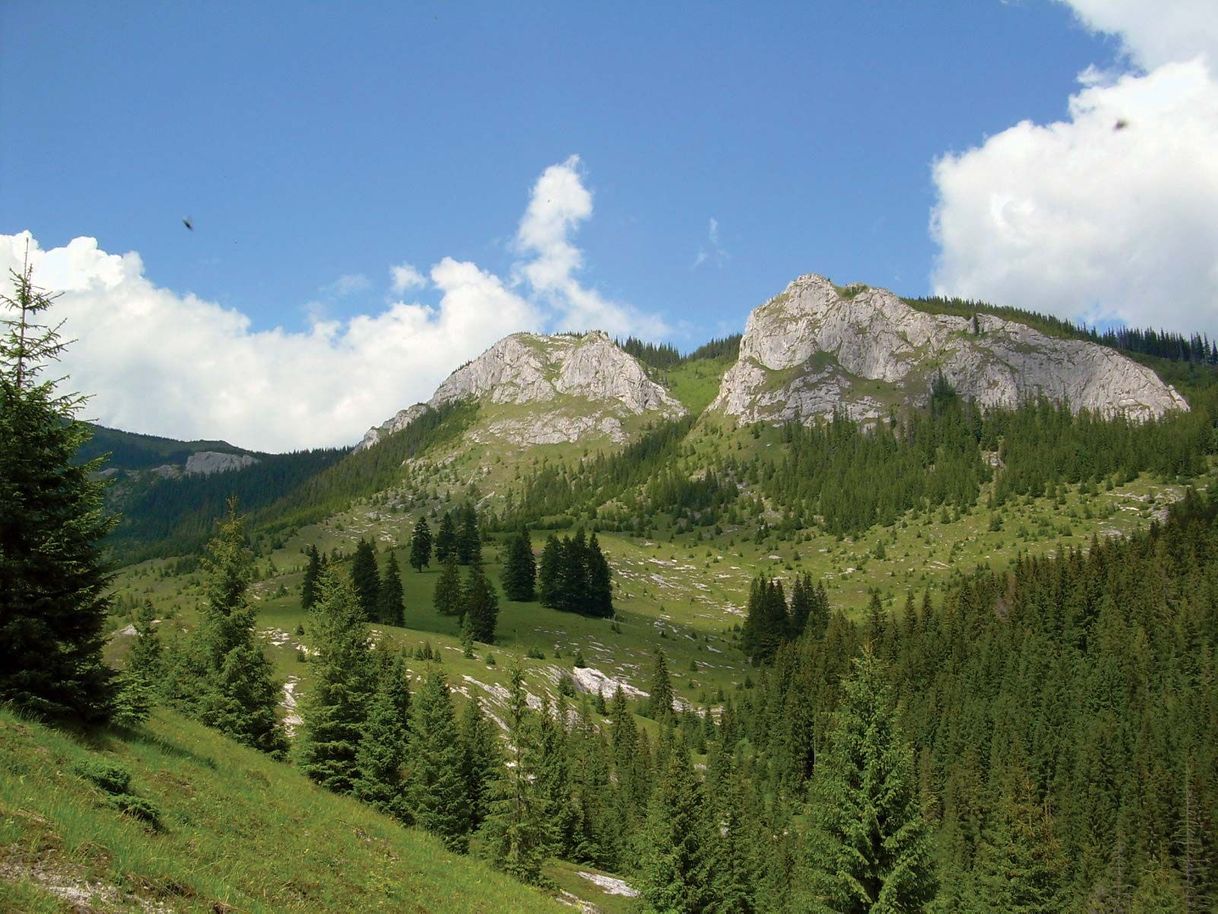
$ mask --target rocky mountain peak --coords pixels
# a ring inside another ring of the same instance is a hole
[[[713,407],[744,422],[810,420],[842,408],[858,419],[881,418],[896,406],[924,402],[936,373],[942,372],[962,396],[973,398],[983,407],[1011,406],[1037,394],[1081,408],[1146,420],[1173,409],[1188,409],[1184,399],[1152,371],[1108,347],[1084,341],[1050,337],[1023,324],[988,315],[969,318],[920,312],[889,291],[858,285],[839,287],[820,275],[803,275],[750,314],[736,365],[726,374]]]

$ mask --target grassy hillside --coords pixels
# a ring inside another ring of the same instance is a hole
[[[169,712],[160,711],[139,734],[86,739],[26,721],[0,709],[0,908],[4,912],[242,912],[248,914],[390,911],[423,914],[472,914],[476,912],[555,912],[569,909],[473,860],[455,857],[428,835],[403,828],[359,803],[322,791],[296,771]],[[129,793],[143,799],[159,812],[159,827],[116,810],[114,796],[94,783],[104,766],[118,766],[131,775]]]

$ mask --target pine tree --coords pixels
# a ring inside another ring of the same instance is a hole
[[[436,581],[433,598],[434,607],[440,615],[462,617],[465,613],[464,593],[459,568],[456,561],[455,556],[451,556],[445,562],[441,572]]]
[[[564,550],[561,542],[555,534],[550,534],[543,549],[538,574],[538,595],[541,605],[551,608],[559,608],[561,597],[559,587],[560,570],[564,560]]]
[[[470,567],[462,593],[462,599],[470,636],[475,640],[493,645],[498,615],[498,600],[493,585],[480,566],[475,564]]]
[[[416,823],[439,837],[450,850],[464,852],[468,845],[469,823],[469,799],[462,769],[463,753],[447,681],[441,671],[433,669],[426,676],[412,703],[409,734],[408,794]]]
[[[500,770],[500,776],[494,786],[490,811],[478,835],[481,853],[496,867],[527,883],[540,882],[541,866],[553,847],[554,837],[538,778],[540,767],[539,723],[534,713],[528,709],[521,670],[515,667],[511,675],[511,687],[507,713],[510,739],[508,744],[510,767]]]
[[[134,623],[136,635],[127,658],[126,670],[130,675],[138,677],[150,686],[158,686],[164,674],[165,659],[162,645],[155,624],[155,610],[151,602],[146,600],[141,607]]]
[[[610,566],[601,549],[597,536],[593,532],[588,543],[586,563],[587,571],[587,613],[593,617],[610,618],[614,613],[612,598],[612,572]]]
[[[320,555],[315,545],[310,545],[308,551],[308,561],[301,585],[301,607],[306,611],[313,608],[318,599],[319,581],[322,565]]]
[[[413,531],[410,546],[410,564],[417,572],[421,572],[426,567],[430,565],[432,549],[432,535],[426,518],[421,516],[418,521]]]
[[[808,626],[808,622],[812,612],[815,595],[810,574],[805,573],[796,577],[791,593],[789,614],[791,637],[796,638],[800,637]]]
[[[789,634],[789,625],[784,594],[780,583],[762,576],[754,580],[751,587],[746,616],[741,633],[741,648],[755,664],[769,663]]]
[[[320,599],[313,612],[310,627],[318,654],[310,663],[312,684],[301,700],[302,724],[298,755],[302,770],[314,781],[337,793],[351,793],[360,775],[359,750],[368,721],[369,703],[376,691],[376,673],[368,643],[367,625],[351,583],[328,570],[322,577]]]
[[[480,564],[482,560],[481,549],[481,538],[478,523],[477,513],[472,503],[466,502],[459,512],[459,527],[456,537],[456,548],[458,562],[463,565]]]
[[[1037,804],[1033,788],[1023,771],[1013,771],[1006,776],[1002,798],[994,804],[984,828],[975,866],[976,900],[987,909],[1012,914],[1054,914],[1063,908],[1060,892],[1061,871],[1064,861],[1047,812]]]
[[[75,463],[75,454],[90,437],[87,427],[75,418],[85,399],[75,394],[56,395],[53,381],[37,381],[46,363],[56,360],[65,347],[55,328],[36,323],[54,299],[32,284],[32,267],[27,262],[20,271],[12,270],[13,294],[0,297],[0,301],[13,316],[3,318],[4,335],[0,342],[0,701],[10,701],[31,713],[49,717],[71,717],[103,724],[112,714],[113,676],[102,660],[110,580],[98,545],[115,523],[103,510],[104,483],[97,476],[103,460]]]
[[[462,754],[461,772],[464,780],[469,813],[469,826],[472,831],[477,830],[485,820],[489,812],[493,785],[501,770],[502,762],[499,740],[492,725],[483,714],[476,699],[468,702],[461,716],[459,729]]]
[[[452,515],[446,511],[441,518],[434,545],[434,551],[437,562],[441,564],[447,563],[450,558],[457,558],[457,536]]]
[[[880,663],[869,650],[856,662],[831,725],[827,749],[819,758],[808,812],[813,825],[808,854],[808,910],[848,914],[889,914],[923,911],[936,891],[929,841],[918,803],[912,751],[898,730],[894,703]]]
[[[351,580],[358,603],[366,621],[374,621],[378,620],[379,604],[379,585],[380,581],[375,549],[371,542],[361,539],[357,545],[353,559],[351,570]]]
[[[509,541],[502,577],[504,593],[508,600],[522,602],[535,600],[536,567],[531,542],[527,528],[522,528],[518,534]]]
[[[382,652],[377,659],[377,687],[371,701],[357,750],[353,791],[356,797],[409,824],[410,812],[405,793],[405,773],[407,762],[410,697],[405,659],[402,654]]]
[[[643,850],[641,893],[651,911],[678,914],[701,914],[712,910],[711,834],[706,814],[705,798],[690,761],[688,749],[679,739],[670,751],[666,769],[658,784],[649,809]]]
[[[649,715],[653,718],[659,720],[671,715],[673,710],[674,695],[665,655],[662,650],[656,650],[655,655],[655,660],[651,682],[651,689],[648,703]]]
[[[378,608],[377,617],[380,622],[387,625],[400,626],[404,624],[404,610],[401,579],[395,553],[390,551],[378,588]]]
[[[199,632],[203,682],[199,683],[196,710],[201,721],[244,744],[278,755],[286,750],[286,739],[277,717],[280,688],[274,679],[272,665],[255,639],[255,616],[247,594],[253,571],[253,556],[247,545],[243,518],[237,512],[236,501],[230,498],[226,517],[219,523],[217,534],[208,545],[203,564],[206,576],[204,618]]]

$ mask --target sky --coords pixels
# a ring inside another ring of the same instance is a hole
[[[0,3],[0,270],[30,259],[73,343],[62,360],[70,388],[90,394],[88,417],[118,428],[182,438],[217,437],[263,451],[349,444],[399,409],[427,397],[448,372],[512,331],[598,328],[670,342],[683,350],[742,329],[748,312],[804,272],[917,294],[959,295],[1087,320],[1218,334],[1218,5],[1209,0],[888,0],[781,3],[215,3]]]

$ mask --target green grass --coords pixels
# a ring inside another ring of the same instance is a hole
[[[674,397],[693,414],[700,414],[717,396],[723,376],[736,360],[718,357],[717,359],[700,359],[685,361],[661,374],[662,381]]]
[[[557,902],[490,869],[474,859],[454,857],[430,836],[403,827],[354,801],[322,791],[289,766],[240,747],[213,732],[167,711],[159,711],[141,733],[88,738],[45,727],[0,710],[0,895],[0,910],[42,912],[73,911],[47,887],[73,887],[108,911],[240,912],[435,912],[553,912],[565,910]],[[159,808],[163,828],[158,831],[113,809],[103,792],[78,774],[84,764],[103,760],[131,772],[131,791]]]

